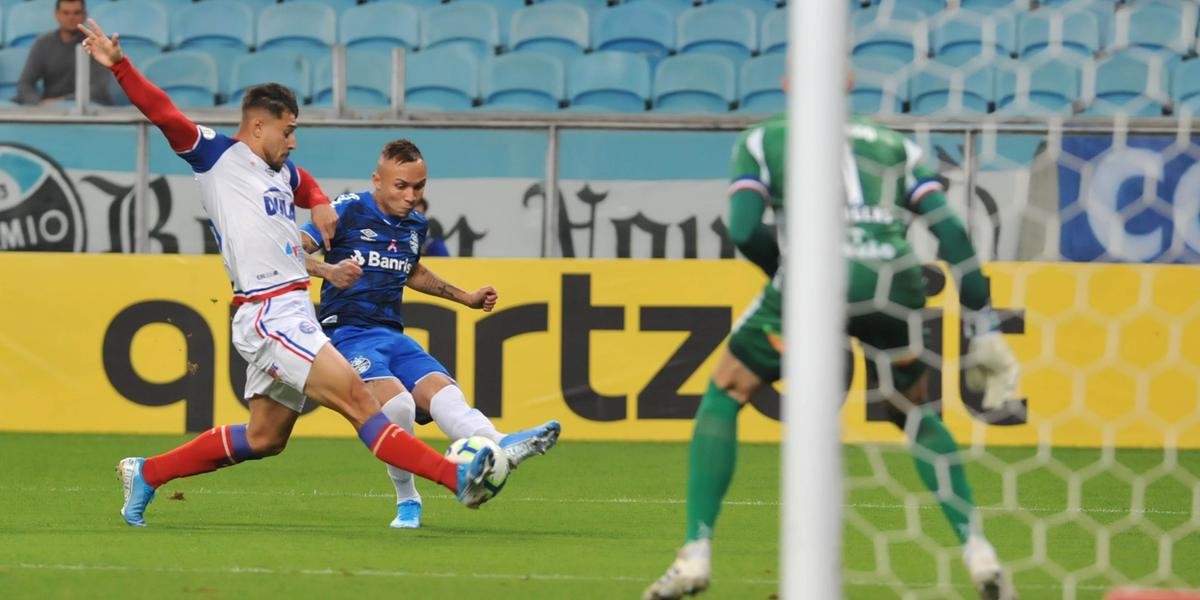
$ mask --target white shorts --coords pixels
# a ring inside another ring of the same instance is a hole
[[[249,399],[258,395],[264,395],[297,412],[302,410],[306,400],[303,391],[317,353],[329,340],[318,323],[314,308],[307,291],[299,290],[259,302],[242,304],[232,319],[232,344],[248,364],[244,398]]]

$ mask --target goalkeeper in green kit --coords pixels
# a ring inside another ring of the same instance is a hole
[[[1010,600],[1016,596],[991,544],[985,539],[955,440],[935,412],[923,403],[929,366],[920,359],[930,346],[920,309],[926,304],[920,264],[905,235],[914,218],[926,224],[939,241],[939,258],[949,263],[959,285],[970,352],[967,358],[968,384],[984,390],[984,409],[994,409],[1015,396],[1019,367],[999,332],[999,322],[990,309],[989,291],[963,223],[948,206],[943,187],[933,172],[920,165],[921,149],[898,133],[857,118],[848,123],[844,165],[846,230],[845,253],[848,260],[847,333],[861,342],[868,361],[875,365],[879,381],[868,393],[868,401],[885,401],[891,421],[905,432],[921,481],[934,494],[962,546],[965,565],[982,598]],[[716,517],[733,475],[737,445],[737,418],[740,408],[764,386],[780,379],[785,239],[777,241],[761,219],[769,206],[781,225],[784,213],[786,117],[781,114],[748,130],[739,137],[732,156],[729,232],[739,250],[772,278],[734,327],[696,414],[690,450],[685,543],[667,572],[644,592],[644,599],[676,598],[704,591],[710,582],[711,544]],[[792,402],[835,401],[829,398],[787,398]],[[823,201],[818,198],[800,198],[800,202]]]

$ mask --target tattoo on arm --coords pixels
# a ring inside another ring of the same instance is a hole
[[[408,281],[408,286],[421,292],[455,301],[460,303],[464,301],[465,292],[442,279],[418,262]]]

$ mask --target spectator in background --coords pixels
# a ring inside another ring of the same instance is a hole
[[[424,256],[451,256],[442,235],[442,231],[440,226],[435,228],[431,222],[428,236],[426,238],[421,254]],[[423,197],[417,200],[414,206],[414,210],[428,217],[428,201]]]
[[[46,105],[73,98],[75,91],[76,68],[75,47],[85,36],[77,28],[87,19],[85,0],[55,0],[55,18],[59,25],[58,29],[41,34],[33,44],[18,82],[17,102],[26,105]],[[87,61],[91,69],[90,86],[92,103],[110,104],[108,88],[111,77],[107,69],[93,61]],[[42,92],[37,90],[40,81]]]

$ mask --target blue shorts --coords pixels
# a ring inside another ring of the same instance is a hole
[[[443,365],[424,350],[415,340],[401,332],[385,327],[365,328],[350,326],[340,326],[329,331],[331,342],[365,381],[390,377],[395,377],[411,392],[419,380],[432,373],[441,373],[453,379]]]

